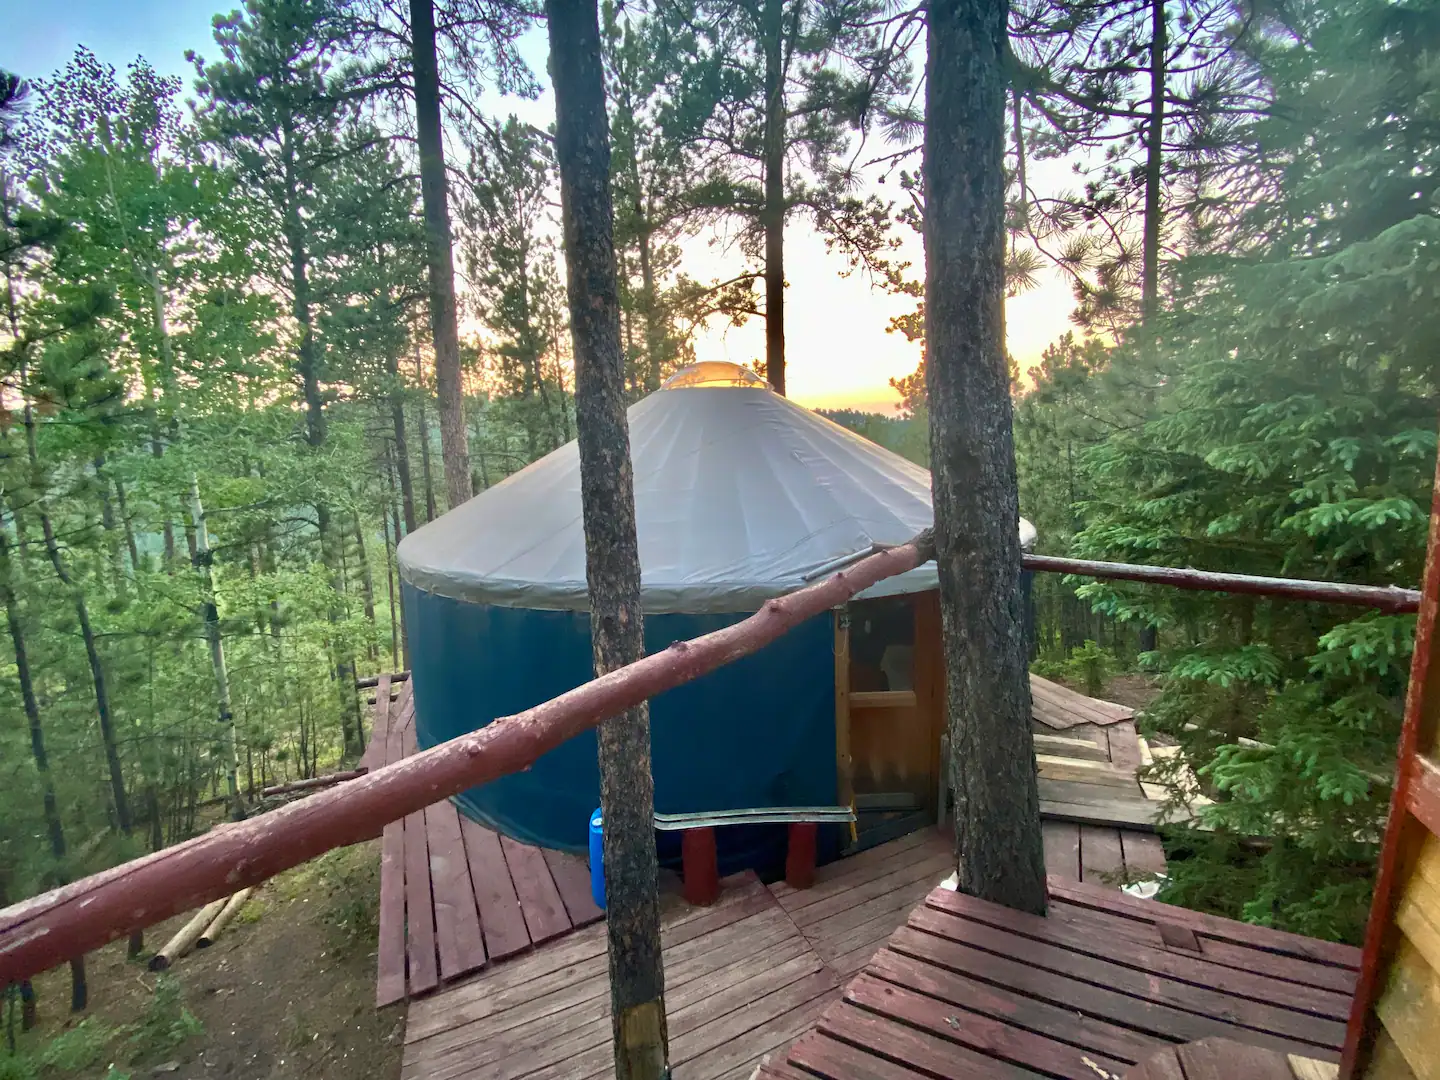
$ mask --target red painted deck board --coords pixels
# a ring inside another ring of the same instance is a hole
[[[572,925],[543,854],[539,848],[523,844],[501,834],[500,840],[525,920],[531,940],[538,943],[559,935],[571,929]]]
[[[820,1080],[892,1080],[1032,1076],[1084,1078],[1125,1075],[1170,1047],[1220,1037],[1251,1047],[1331,1062],[1338,1060],[1343,1035],[1344,995],[1325,987],[1326,973],[1341,970],[1306,955],[1349,956],[1344,950],[1291,935],[1279,937],[1208,916],[1194,918],[1197,936],[1234,949],[1223,964],[1196,951],[1167,948],[1158,927],[1176,925],[1197,914],[1092,886],[1052,879],[1069,897],[1052,894],[1051,916],[1028,915],[941,888],[934,889],[811,1030],[759,1074],[791,1080],[784,1067]],[[1272,967],[1244,968],[1240,952],[1281,963],[1285,978]],[[1237,943],[1253,936],[1270,948]],[[1233,1071],[1214,1080],[1235,1080]]]
[[[457,813],[453,805],[447,801],[429,806],[424,812],[429,842],[429,868],[432,884],[441,976],[447,980],[483,966],[486,959],[476,901]]]
[[[512,880],[502,851],[498,834],[462,817],[461,825],[480,912],[482,931],[490,958],[502,959],[528,949],[531,942]]]
[[[439,986],[603,918],[590,896],[588,868],[573,856],[516,843],[462,815],[448,799],[386,827],[381,842],[380,924],[377,954],[377,1006],[434,990]],[[398,761],[418,749],[411,684],[405,681],[393,705],[382,691],[377,694],[375,730],[370,751],[376,767]]]
[[[408,966],[408,989],[411,994],[420,993],[433,989],[438,984],[439,974],[435,951],[435,927],[424,813],[409,814],[404,821],[406,900],[406,951]]]
[[[381,873],[377,954],[377,1007],[382,1007],[403,999],[406,993],[405,950],[405,897],[404,822],[396,821],[388,824],[383,831],[381,845]],[[379,746],[380,765],[398,761],[404,756],[402,733],[398,724],[386,722],[385,742]]]
[[[603,911],[595,904],[591,890],[589,865],[575,855],[543,848],[543,854],[570,920],[577,927],[587,925],[604,917]]]
[[[376,694],[376,702],[369,742],[356,767],[373,770],[387,763],[386,750],[392,707],[390,699],[391,693],[391,676],[387,674],[379,677]]]
[[[1081,824],[1079,828],[1080,838],[1081,881],[1100,885],[1117,883],[1124,873],[1124,863],[1119,830]]]

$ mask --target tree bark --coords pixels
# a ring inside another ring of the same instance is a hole
[[[1162,216],[1161,198],[1167,55],[1168,48],[1165,0],[1151,0],[1152,34],[1150,65],[1150,115],[1146,130],[1146,176],[1142,266],[1142,321],[1149,328],[1158,310],[1158,269]]]
[[[453,510],[472,496],[468,442],[461,377],[454,280],[451,229],[449,220],[441,120],[433,0],[410,0],[412,49],[420,172],[430,291],[430,308],[440,422],[442,454],[448,505]]]
[[[12,570],[8,538],[0,526],[0,600],[5,606],[24,711],[28,722],[33,758],[42,789],[42,806],[52,853],[56,863],[55,881],[61,886],[69,882],[65,864],[67,846],[44,737],[43,724],[28,659],[28,651],[16,594],[12,585]],[[88,1002],[88,986],[84,955],[71,960],[71,1012],[83,1011]]]
[[[1045,912],[1046,890],[1024,640],[1017,480],[1004,343],[1004,145],[1006,0],[931,0],[928,19],[927,92],[924,155],[927,378],[936,538],[948,693],[950,764],[961,891],[1029,912]]]
[[[786,213],[784,183],[786,125],[785,116],[783,56],[783,0],[764,0],[762,35],[764,43],[766,97],[764,147],[764,198],[766,329],[766,376],[773,389],[783,397],[786,393],[786,369],[784,315],[784,226]]]
[[[245,815],[238,784],[238,755],[229,679],[211,568],[212,559],[205,516],[199,490],[198,477],[192,474],[189,495],[191,516],[195,537],[195,567],[202,583],[201,616],[210,656],[217,697],[218,713],[217,718],[222,728],[222,744],[225,748],[225,761],[227,792],[231,821],[242,820]]]
[[[420,390],[417,412],[417,433],[421,446],[421,460],[427,523],[435,519],[437,512],[430,453],[430,440],[426,410],[426,402],[429,393],[417,341],[415,348],[415,357],[416,375]]]
[[[556,97],[556,158],[560,177],[568,295],[576,373],[576,404],[593,657],[597,676],[628,665],[645,655],[632,470],[624,398],[625,383],[610,183],[610,153],[596,0],[547,0],[551,71]],[[642,703],[604,722],[598,734],[614,1052],[617,1080],[656,1080],[668,1074],[668,1048],[660,935],[648,705]]]
[[[373,628],[375,621],[375,604],[373,575],[367,554],[364,537],[364,530],[357,512],[352,512],[352,518],[359,562],[361,570],[362,600],[365,617]],[[377,650],[372,640],[368,646],[368,658],[373,662],[377,656]]]
[[[406,536],[416,528],[416,516],[413,484],[408,454],[408,443],[403,404],[403,393],[399,388],[397,379],[397,385],[391,396],[391,414],[395,448],[395,467],[398,474],[405,532]]]

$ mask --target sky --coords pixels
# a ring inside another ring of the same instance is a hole
[[[886,330],[891,317],[911,310],[913,300],[886,294],[860,273],[848,274],[844,256],[826,252],[823,240],[801,221],[787,227],[786,266],[787,381],[790,396],[808,407],[893,412],[898,400],[888,381],[913,372],[919,360],[919,347]],[[27,76],[45,76],[64,66],[79,43],[89,47],[102,60],[120,69],[141,54],[162,74],[182,76],[188,89],[193,72],[183,57],[187,49],[214,56],[211,17],[234,6],[221,0],[70,0],[54,5],[27,0],[0,0],[0,67]],[[1038,287],[1007,301],[1007,346],[1023,371],[1035,364],[1046,346],[1066,331],[1073,301],[1068,287],[1057,275],[1048,274]],[[715,324],[702,330],[694,341],[698,358],[749,363],[764,353],[764,320],[752,319],[741,327]],[[694,278],[735,270],[737,257],[701,239],[686,244],[687,270]],[[548,92],[535,102],[493,97],[487,104],[494,113],[514,112],[544,127],[553,119],[553,100]],[[522,40],[522,51],[536,73],[544,75],[545,36],[537,30]],[[906,236],[904,252],[918,275],[923,262],[918,236]]]

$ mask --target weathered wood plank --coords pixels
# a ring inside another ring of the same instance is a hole
[[[928,1076],[951,1080],[1027,1080],[1041,1075],[1033,1071],[1001,1061],[882,1016],[867,1012],[847,1002],[842,1002],[840,1006],[828,1009],[819,1021],[818,1030],[834,1039],[849,1043],[906,1065]],[[792,1063],[804,1064],[792,1049],[789,1059]]]
[[[794,1074],[802,1080],[813,1080],[818,1077],[822,1080],[919,1080],[924,1075],[908,1067],[871,1054],[860,1048],[838,1040],[815,1030],[806,1034],[790,1048],[788,1060],[804,1068],[802,1072],[798,1071]]]
[[[796,1038],[813,1025],[835,996],[835,989],[822,989],[825,979],[814,978],[805,986],[805,992],[815,994],[787,1011],[745,1031],[742,1037],[732,1039],[690,1059],[677,1070],[677,1080],[715,1080],[757,1052],[761,1053],[778,1049]],[[834,979],[827,971],[826,978]],[[795,997],[802,996],[797,989]]]
[[[525,920],[531,941],[538,944],[567,931],[572,925],[543,854],[539,848],[519,843],[502,834],[500,840]]]
[[[1070,904],[1123,914],[1149,921],[1161,919],[1190,927],[1199,934],[1220,940],[1352,969],[1358,969],[1361,951],[1356,948],[1275,929],[1222,918],[1170,905],[1156,905],[1155,901],[1138,899],[1117,891],[1100,889],[1057,879],[1051,882],[1051,893]]]
[[[484,1017],[555,990],[571,981],[606,970],[606,940],[604,927],[594,926],[548,945],[545,949],[490,968],[477,976],[464,981],[435,997],[412,1002],[408,1009],[406,1041],[414,1041],[463,1022]]]
[[[406,935],[409,991],[412,995],[430,990],[438,985],[439,975],[435,949],[435,930],[424,811],[407,815],[404,821],[404,849],[406,904]]]
[[[892,871],[857,883],[852,887],[822,898],[815,903],[789,911],[791,916],[802,929],[837,915],[854,910],[858,906],[899,889],[906,889],[914,883],[928,881],[932,887],[937,884],[954,869],[953,856],[945,853],[928,856],[910,863],[904,863]]]
[[[1098,885],[1117,886],[1124,871],[1124,865],[1119,832],[1113,828],[1104,828],[1088,825],[1079,825],[1080,838],[1082,881]]]
[[[1063,706],[1087,710],[1110,719],[1119,720],[1132,719],[1136,711],[1132,708],[1102,699],[1091,697],[1057,682],[1032,674],[1030,678],[1032,690],[1032,696],[1037,695],[1059,703]]]
[[[1120,835],[1124,863],[1127,878],[1133,878],[1148,874],[1160,875],[1166,873],[1167,867],[1163,843],[1155,834],[1141,833],[1129,830],[1121,830]]]
[[[427,833],[429,870],[432,886],[441,977],[447,980],[484,966],[486,958],[478,912],[458,816],[455,807],[447,800],[427,808],[424,812]]]
[[[1133,777],[1142,763],[1142,758],[1136,726],[1133,721],[1128,719],[1115,723],[1105,729],[1111,762],[1117,767],[1126,771]]]
[[[1286,1055],[1226,1039],[1215,1038],[1203,1040],[1178,1047],[1176,1053],[1187,1080],[1235,1080],[1238,1076],[1248,1080],[1294,1080]]]
[[[588,925],[603,918],[605,913],[595,904],[591,890],[588,864],[577,856],[544,848],[543,855],[572,924],[577,927]]]
[[[1237,1026],[1163,1002],[1064,975],[1009,956],[988,952],[948,939],[937,937],[911,925],[898,929],[886,945],[888,949],[966,976],[1008,988],[1014,992],[1072,1010],[1103,1021],[1127,1026],[1167,1041],[1189,1041],[1220,1033],[1232,1033],[1271,1048],[1323,1055],[1304,1043]],[[1131,972],[1130,985],[1140,977]]]
[[[370,739],[356,767],[369,770],[378,768],[386,764],[387,742],[390,725],[391,706],[390,691],[390,675],[381,675],[379,679],[379,686],[373,715]]]
[[[1047,820],[1042,822],[1042,834],[1047,874],[1078,881],[1081,873],[1079,824]]]
[[[1175,1048],[1171,1047],[1157,1053],[1126,1074],[1125,1080],[1187,1080]]]
[[[913,832],[889,842],[817,868],[815,882],[809,889],[796,890],[780,881],[768,886],[769,891],[786,910],[794,912],[915,861],[920,857],[914,849],[927,848],[933,851],[949,850],[949,841],[936,830],[926,829]]]
[[[1039,941],[940,911],[928,904],[911,915],[908,927],[945,938],[955,943],[1001,955],[1031,967],[1117,990],[1134,997],[1204,1015],[1293,1041],[1286,1049],[1295,1049],[1294,1043],[1304,1043],[1317,1047],[1340,1048],[1344,1035],[1343,1023],[1252,1000],[1235,997],[1218,990],[1110,962],[1043,941]],[[1157,954],[1169,963],[1194,962],[1174,954]]]
[[[489,958],[499,960],[515,955],[530,947],[531,942],[518,896],[497,834],[466,817],[461,817],[460,825],[480,919],[482,934]]]
[[[1165,1044],[1165,1040],[1079,1013],[1073,1008],[1051,1004],[1001,986],[966,977],[888,949],[880,949],[868,965],[865,973],[975,1013],[1035,1031],[1122,1062],[1138,1062]]]
[[[1098,786],[1118,792],[1140,796],[1141,792],[1133,770],[1127,771],[1105,762],[1079,760],[1054,756],[1037,752],[1036,759],[1039,777],[1043,779]]]
[[[378,920],[376,1001],[379,1008],[400,1000],[406,995],[405,950],[405,893],[404,820],[388,823],[382,832],[381,851],[381,876]],[[388,720],[381,764],[393,764],[404,757],[404,741],[400,728]]]
[[[1109,762],[1110,758],[1107,749],[1099,746],[1090,738],[1037,733],[1032,736],[1036,752],[1056,757],[1097,762]]]
[[[1118,1075],[1129,1063],[1095,1052],[1088,1052],[981,1014],[970,1012],[862,973],[846,987],[843,1000],[872,1012],[898,1020],[910,1026],[999,1060],[1070,1080],[1095,1080],[1096,1074],[1085,1058]]]
[[[922,901],[940,879],[934,875],[929,875],[866,901],[846,910],[802,928],[802,932],[811,942],[836,944],[839,952],[845,952],[866,940],[874,940],[873,928],[877,923],[886,924],[890,927],[879,934],[882,937],[904,922],[909,910]],[[873,936],[863,936],[847,948],[842,944],[858,931]]]
[[[1355,971],[1197,935],[1202,957],[1218,965],[1265,975],[1281,980],[1333,991],[1348,996],[1353,995],[1356,978]],[[1161,922],[1174,927],[1168,916],[1173,907],[1153,901],[1142,901],[1141,911],[1150,917],[1141,919],[1132,914],[1075,905],[1052,892],[1048,919],[1092,936],[1117,935],[1158,948],[1165,945],[1158,927]],[[1182,927],[1193,933],[1193,926]]]
[[[671,1035],[671,1065],[682,1066],[689,1062],[691,1067],[677,1069],[680,1075],[695,1078],[720,1075],[732,1065],[773,1047],[786,1038],[784,1033],[767,1047],[756,1043],[757,1033],[792,1011],[822,998],[828,1000],[839,984],[838,976],[822,966],[793,978],[796,963],[781,977],[756,976],[730,994],[721,993],[709,996],[686,1009],[678,1010],[675,1018],[682,1028]],[[727,1061],[715,1052],[728,1047],[732,1056]]]
[[[1350,1001],[1347,995],[1283,982],[1255,972],[1238,971],[1213,964],[1194,952],[1179,954],[1154,948],[1117,935],[1095,934],[1056,924],[1049,919],[944,890],[935,890],[927,900],[927,906],[969,921],[976,922],[1123,967],[1179,980],[1203,988],[1219,988],[1226,994],[1344,1021],[1349,1013]]]

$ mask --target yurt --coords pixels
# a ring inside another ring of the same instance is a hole
[[[682,370],[628,411],[648,651],[739,621],[769,599],[810,583],[882,543],[901,543],[932,523],[929,472],[773,392],[764,381],[738,365],[705,361]],[[760,652],[652,700],[651,717],[656,810],[667,813],[855,803],[866,809],[933,814],[938,786],[943,687],[935,565],[931,563],[878,585],[842,610],[812,619]],[[408,536],[397,550],[411,657],[416,730],[421,746],[434,745],[556,696],[588,680],[592,674],[578,452],[572,441]],[[525,771],[465,792],[457,800],[464,813],[518,840],[583,852],[599,786],[594,732],[570,740]],[[722,862],[745,862],[744,841],[722,838]],[[1033,541],[1034,529],[1021,521],[1022,543]]]

